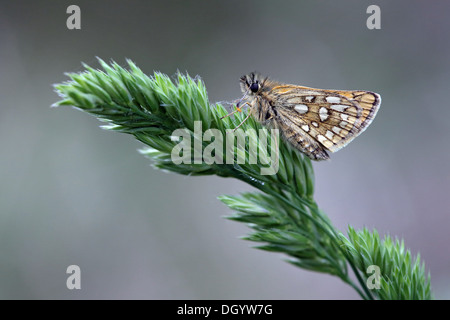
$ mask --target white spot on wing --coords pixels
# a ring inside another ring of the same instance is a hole
[[[341,114],[341,119],[345,121],[347,121],[349,116],[346,114]]]
[[[320,143],[324,143],[324,141],[328,140],[324,137],[326,136],[321,135],[318,135],[317,138]]]
[[[338,97],[326,97],[326,101],[329,103],[340,103],[341,101],[342,100]]]
[[[339,112],[344,112],[345,110],[348,106],[344,105],[331,105],[330,108]]]
[[[301,127],[305,132],[309,132],[310,129],[308,125],[302,125]]]
[[[327,131],[325,136],[329,139],[332,139],[334,135],[333,132],[332,132],[328,130]]]
[[[309,102],[313,102],[312,101],[314,98],[314,96],[306,96],[305,99],[306,100]]]
[[[307,105],[302,104],[298,104],[296,105],[295,106],[295,110],[301,114],[307,113],[308,111],[309,110]]]
[[[324,121],[328,118],[328,111],[325,107],[321,107],[319,111],[320,120],[323,122]]]
[[[314,121],[312,123],[313,126],[318,127],[318,123]]]
[[[339,125],[341,128],[346,128],[347,125],[349,123],[345,121],[341,121]]]
[[[338,127],[335,126],[332,128],[333,132],[334,132],[339,135],[342,129]]]

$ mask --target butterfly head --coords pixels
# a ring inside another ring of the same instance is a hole
[[[263,90],[265,82],[266,82],[267,78],[263,77],[258,73],[254,72],[251,73],[246,75],[245,75],[240,78],[240,84],[242,92],[246,94],[255,95],[259,93]]]

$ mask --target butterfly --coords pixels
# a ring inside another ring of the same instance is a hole
[[[329,152],[336,152],[345,146],[365,130],[373,120],[381,104],[381,98],[379,94],[373,92],[360,90],[338,90],[318,89],[295,85],[279,83],[254,72],[240,78],[241,89],[244,94],[236,106],[236,110],[225,116],[240,112],[243,106],[249,105],[249,114],[236,129],[251,116],[257,121],[268,127],[279,129],[282,137],[286,140],[296,149],[300,151],[313,160],[324,160],[329,159]]]

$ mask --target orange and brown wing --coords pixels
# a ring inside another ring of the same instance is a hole
[[[362,91],[326,90],[290,85],[281,85],[273,87],[270,93],[272,100],[273,107],[275,107],[281,118],[285,117],[295,126],[299,127],[298,133],[303,134],[317,141],[329,151],[334,152],[345,146],[357,136],[364,131],[373,120],[379,108],[381,101],[379,94],[367,91]]]

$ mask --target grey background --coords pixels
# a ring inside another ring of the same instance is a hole
[[[220,218],[232,213],[215,198],[221,194],[237,194],[252,188],[236,181],[215,177],[197,178],[159,172],[149,167],[149,161],[135,151],[142,146],[130,136],[100,130],[96,119],[70,108],[49,108],[58,98],[51,85],[67,79],[63,73],[83,70],[81,61],[97,67],[95,56],[125,64],[125,58],[130,58],[148,74],[156,70],[172,75],[179,69],[202,77],[208,89],[210,101],[232,100],[241,97],[238,80],[242,74],[257,70],[283,82],[323,88],[372,90],[381,94],[383,101],[379,114],[367,131],[327,162],[315,164],[317,201],[338,228],[344,231],[347,226],[376,228],[380,233],[401,236],[415,255],[419,252],[432,276],[432,284],[436,298],[450,298],[449,170],[450,116],[449,99],[450,61],[449,57],[450,3],[446,1],[327,1],[0,1],[0,299],[140,298],[146,299],[358,299],[357,294],[337,278],[298,269],[283,261],[283,256],[251,249],[251,243],[238,239],[249,231],[247,226]],[[66,288],[66,267],[72,264],[80,265],[82,274],[81,290],[71,291]],[[382,30],[368,30],[366,9],[371,3],[381,6]],[[66,9],[72,3],[81,7],[82,30],[68,30]]]

